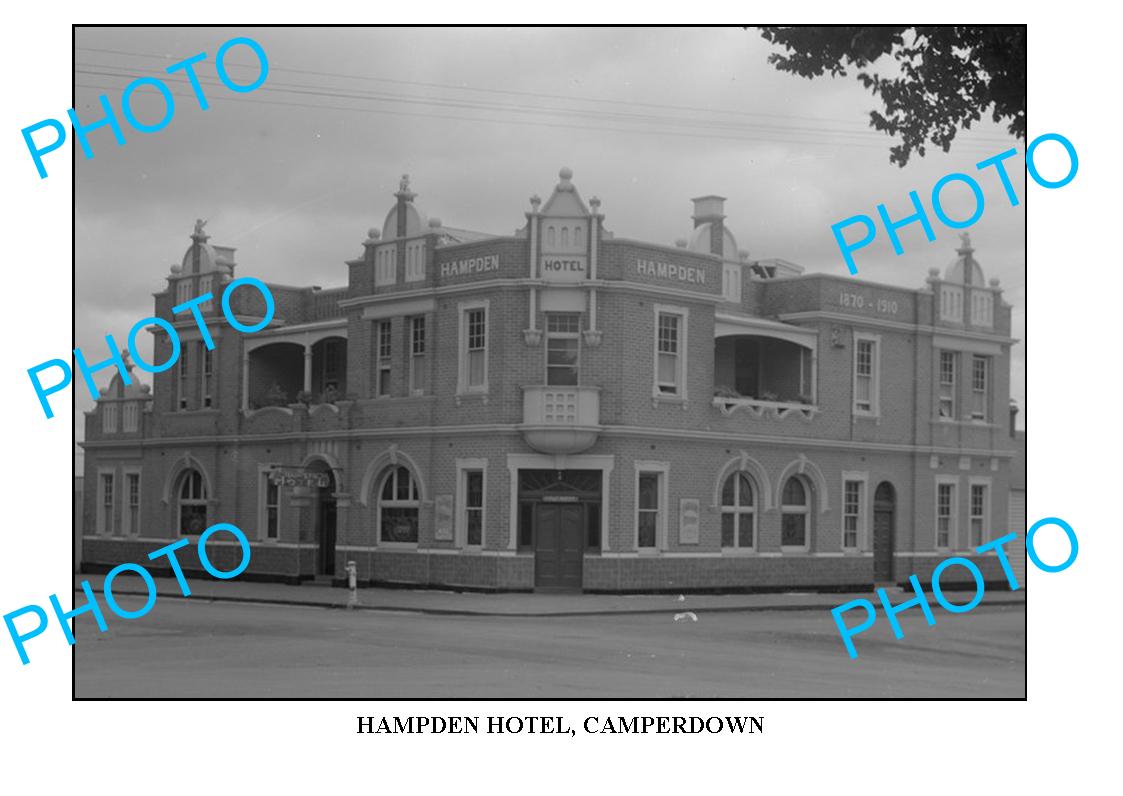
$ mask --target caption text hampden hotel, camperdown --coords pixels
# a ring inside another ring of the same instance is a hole
[[[481,717],[467,716],[385,716],[381,717],[358,716],[358,734],[478,734],[482,725],[488,734],[547,734],[575,736],[576,732],[565,716],[487,716],[485,725],[481,723]],[[586,734],[709,734],[729,733],[752,734],[763,733],[763,716],[630,716],[587,716],[580,725]]]

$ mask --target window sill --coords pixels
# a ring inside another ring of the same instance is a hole
[[[377,396],[361,399],[357,402],[359,406],[369,406],[375,404],[382,404],[390,402],[415,402],[427,399],[432,399],[434,395],[400,395],[396,396],[388,395],[386,396]]]
[[[754,548],[728,547],[722,547],[721,552],[722,556],[737,557],[755,557],[758,555],[758,551]]]
[[[937,417],[929,421],[933,424],[939,424],[951,426],[956,425],[977,428],[995,429],[999,427],[998,425],[984,420],[960,419],[941,417]]]
[[[686,397],[682,395],[661,393],[652,393],[652,406],[656,407],[660,404],[678,405],[685,410],[687,406],[687,401]]]
[[[402,551],[418,551],[418,542],[398,542],[378,541],[374,547],[375,550]]]
[[[808,546],[801,546],[797,547],[789,546],[781,546],[781,554],[809,554],[810,550]]]
[[[489,400],[489,395],[486,389],[481,390],[459,391],[455,394],[455,404],[459,407],[466,400],[479,400],[482,404],[487,405]]]
[[[871,421],[875,423],[880,423],[880,414],[876,412],[862,411],[854,409],[852,413],[853,419],[860,420]]]
[[[652,548],[646,547],[640,548],[638,546],[636,552],[638,556],[645,557],[656,557],[661,556],[663,551],[657,548]]]

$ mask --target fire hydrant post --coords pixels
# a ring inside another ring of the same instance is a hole
[[[357,589],[357,566],[355,561],[348,561],[345,567],[348,583],[349,592],[348,601],[348,608],[352,608],[358,604]]]

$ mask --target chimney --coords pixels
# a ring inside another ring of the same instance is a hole
[[[712,195],[693,198],[694,209],[693,218],[695,228],[706,223],[711,223],[709,252],[721,256],[724,242],[724,205],[725,197]]]
[[[1019,408],[1016,400],[1011,399],[1009,405],[1009,433],[1012,438],[1016,436],[1016,418],[1019,411]]]

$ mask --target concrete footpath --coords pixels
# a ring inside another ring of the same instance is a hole
[[[796,592],[768,594],[694,595],[624,595],[456,592],[447,590],[366,588],[358,590],[355,609],[441,615],[516,616],[533,617],[640,614],[675,612],[734,612],[804,610],[829,610],[852,599],[863,598],[878,603],[874,592],[844,594]],[[233,602],[335,608],[348,608],[349,590],[311,582],[300,585],[215,580],[198,576],[187,576],[192,596],[184,598],[176,579],[155,577],[158,596],[196,601]],[[1025,591],[987,591],[979,607],[1025,604]],[[115,578],[113,596],[147,597],[139,578],[132,574]],[[76,575],[75,592],[81,593],[80,581],[86,580],[100,596],[104,575]],[[967,592],[950,592],[948,598],[961,605],[970,599]],[[890,592],[896,605],[912,595],[899,591]],[[136,599],[122,600],[124,610],[139,609]],[[936,602],[929,591],[929,602]]]

